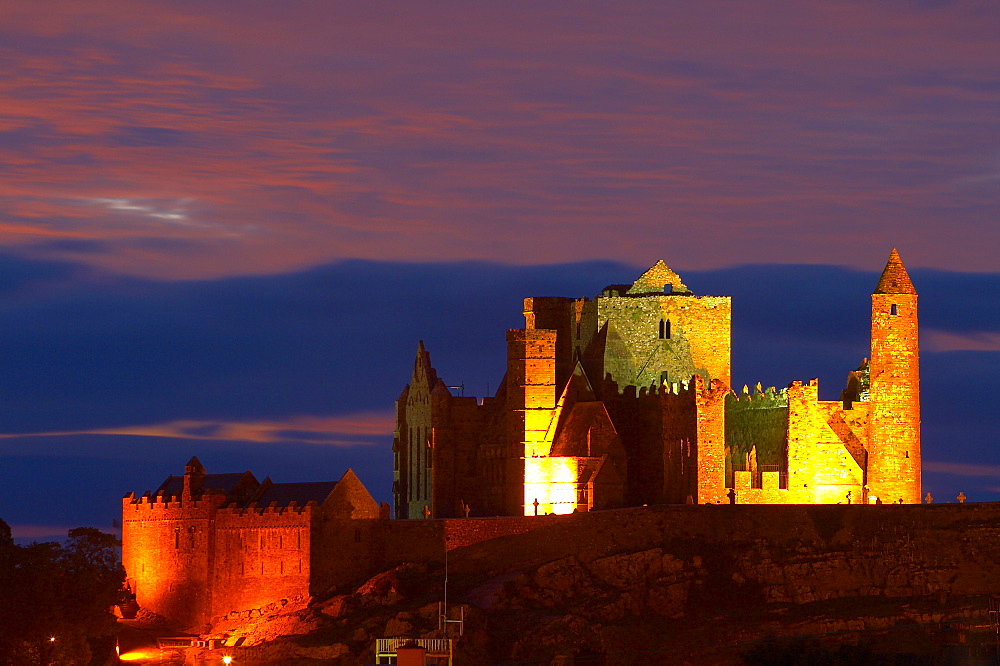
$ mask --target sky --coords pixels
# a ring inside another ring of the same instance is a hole
[[[816,376],[831,400],[867,349],[868,297],[892,247],[898,247],[921,295],[925,485],[939,498],[1000,499],[997,396],[1000,372],[1000,5],[994,2],[905,1],[429,3],[138,3],[95,2],[0,3],[0,409],[0,513],[20,539],[48,538],[80,524],[110,527],[124,492],[152,490],[196,454],[211,472],[250,470],[278,481],[335,479],[352,466],[378,500],[389,500],[393,401],[408,380],[417,340],[424,339],[441,375],[473,396],[493,392],[503,372],[503,330],[521,326],[520,298],[535,295],[593,296],[606,284],[628,282],[661,257],[698,293],[734,296],[734,380],[779,385]]]

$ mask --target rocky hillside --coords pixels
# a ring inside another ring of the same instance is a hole
[[[939,505],[935,506],[656,507],[582,515],[539,530],[454,549],[449,556],[449,597],[453,619],[465,608],[465,632],[457,644],[457,663],[598,663],[585,655],[604,654],[607,664],[692,663],[801,663],[803,656],[834,655],[825,663],[898,663],[937,663],[946,655],[975,656],[977,643],[994,639],[988,599],[1000,591],[1000,507],[993,505]],[[214,628],[218,637],[244,636],[239,663],[374,663],[374,638],[397,636],[438,637],[438,601],[443,597],[443,563],[407,563],[377,575],[355,590],[337,590],[306,605],[277,607],[255,620],[226,621]]]

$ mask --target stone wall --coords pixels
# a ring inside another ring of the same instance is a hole
[[[858,503],[863,502],[864,470],[837,434],[829,425],[829,409],[842,403],[821,403],[818,399],[818,380],[812,380],[806,385],[795,381],[788,388],[789,413],[788,436],[788,458],[789,480],[788,502],[803,503]]]
[[[210,613],[212,617],[257,609],[282,600],[308,595],[311,572],[311,555],[316,505],[300,507],[273,507],[244,509],[224,508],[216,512],[214,522],[215,537],[212,546],[214,557]]]

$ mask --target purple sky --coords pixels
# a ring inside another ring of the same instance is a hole
[[[833,393],[864,350],[867,275],[878,273],[893,245],[934,294],[950,298],[934,281],[982,291],[953,307],[921,301],[935,317],[923,321],[931,384],[967,379],[954,368],[980,369],[987,384],[1000,368],[1000,335],[995,316],[1000,221],[1000,3],[981,1],[784,2],[304,3],[3,2],[0,11],[0,310],[9,359],[0,363],[0,477],[31,478],[42,494],[71,482],[75,470],[122,469],[111,494],[148,490],[197,452],[213,472],[279,463],[282,445],[323,452],[322,478],[339,478],[344,466],[382,465],[392,400],[405,382],[417,337],[427,337],[433,358],[460,373],[481,354],[477,396],[502,375],[503,326],[520,325],[517,298],[544,292],[590,296],[607,283],[626,281],[661,257],[678,270],[741,279],[736,267],[750,264],[799,265],[803,301],[835,265],[862,293],[819,292],[863,308],[852,324],[852,349],[821,378]],[[87,520],[85,515],[24,512],[29,486],[0,481],[0,514],[25,537]],[[393,335],[370,334],[392,318],[367,300],[340,311],[346,289],[363,292],[388,274],[402,281],[418,273],[424,285],[406,284]],[[938,442],[937,464],[993,464],[982,429]],[[350,353],[379,359],[361,368],[332,352],[317,365],[296,357],[297,348],[320,352],[345,324],[360,333]],[[477,337],[491,333],[467,322],[481,300],[499,295],[492,346]],[[585,261],[594,278],[565,280],[545,265]],[[825,321],[816,303],[805,303],[791,321]],[[982,488],[1000,488],[1000,469],[981,467]],[[944,434],[953,426],[925,406],[925,421]],[[718,279],[715,294],[756,293]],[[806,362],[773,382],[813,376]],[[813,357],[838,343],[817,334]],[[382,500],[384,479],[361,477]],[[337,392],[358,381],[364,401]],[[463,323],[464,331],[443,332],[448,321]]]

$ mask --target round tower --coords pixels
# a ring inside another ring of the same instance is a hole
[[[895,247],[872,296],[867,482],[870,498],[879,497],[883,503],[921,503],[921,489],[919,366],[917,294]]]

